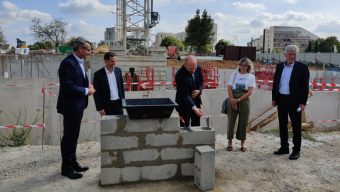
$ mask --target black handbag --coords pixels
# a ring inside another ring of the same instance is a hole
[[[229,98],[227,98],[223,101],[222,105],[222,109],[221,112],[225,114],[228,114],[227,106],[229,101]]]

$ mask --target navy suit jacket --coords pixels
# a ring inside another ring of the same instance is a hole
[[[84,109],[88,106],[88,98],[85,88],[88,88],[89,82],[87,76],[84,77],[84,74],[77,60],[73,54],[68,55],[61,63],[58,71],[60,87],[59,92],[57,104],[57,112],[64,115],[73,115],[83,113]]]
[[[106,73],[105,68],[103,67],[94,73],[93,84],[96,91],[94,94],[94,99],[96,106],[97,111],[104,109],[105,106],[109,106],[110,98],[111,97],[109,84]],[[124,90],[123,81],[121,69],[117,67],[114,67],[114,71],[116,79],[118,91],[119,98],[121,99],[125,99],[125,95]]]
[[[290,80],[289,85],[290,94],[294,100],[291,101],[296,105],[302,104],[305,106],[308,98],[309,86],[309,78],[310,74],[308,68],[308,66],[300,62],[296,61],[295,60]],[[272,94],[272,101],[274,101],[278,102],[279,88],[281,77],[284,66],[284,62],[280,63],[276,66],[276,67],[273,85]]]
[[[184,66],[182,66],[177,72],[175,76],[176,86],[177,91],[176,92],[176,97],[175,101],[178,103],[178,107],[176,109],[179,113],[180,114],[187,113],[191,111],[193,106],[200,106],[202,102],[200,96],[202,94],[203,84],[203,77],[200,66],[197,66],[197,68],[194,74],[195,78],[195,81],[193,80],[192,75],[186,70]],[[193,99],[191,95],[193,90],[200,90],[200,94],[199,96],[194,99]]]

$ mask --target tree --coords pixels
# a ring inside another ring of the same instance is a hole
[[[320,38],[318,39],[309,41],[309,43],[305,51],[306,52],[333,52],[334,50],[334,46],[338,47],[337,48],[338,51],[340,47],[340,43],[337,38],[338,37],[331,36],[324,39]]]
[[[72,37],[63,44],[69,46],[73,47],[74,43],[79,37]]]
[[[160,46],[166,47],[171,46],[177,46],[177,47],[180,51],[184,50],[184,46],[185,47],[182,41],[172,36],[168,36],[164,38],[163,38],[161,42]]]
[[[36,50],[43,49],[49,50],[54,48],[53,44],[49,41],[44,41],[46,42],[36,42],[32,45],[31,45],[28,47],[32,50]]]
[[[5,36],[4,37],[3,32],[0,26],[0,44],[5,44],[6,43]]]
[[[185,40],[186,43],[193,48],[196,52],[200,54],[209,52],[209,47],[211,47],[212,42],[214,33],[212,32],[213,30],[213,20],[206,10],[203,11],[202,15],[200,15],[200,11],[201,10],[197,9],[196,14],[193,18],[188,21],[188,24],[185,29],[187,36]]]
[[[320,52],[333,52],[334,50],[334,45],[336,46],[338,43],[338,41],[337,37],[333,36],[329,36],[331,37],[327,37],[320,46]]]
[[[217,44],[222,43],[227,46],[234,46],[233,42],[232,44],[231,41],[223,39],[221,39],[217,42],[219,43]]]
[[[53,44],[55,49],[57,49],[57,47],[65,42],[65,38],[67,33],[65,28],[67,24],[67,22],[63,22],[62,20],[54,19],[49,23],[45,24],[43,24],[41,20],[38,18],[34,18],[32,19],[31,30],[33,31],[33,35],[35,39],[42,41],[51,41]]]

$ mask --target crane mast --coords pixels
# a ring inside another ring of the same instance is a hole
[[[116,14],[117,12],[116,22],[115,41],[120,42],[125,49],[125,54],[130,55],[148,55],[148,49],[150,42],[150,29],[156,25],[159,21],[159,16],[158,12],[153,12],[153,0],[116,0]]]

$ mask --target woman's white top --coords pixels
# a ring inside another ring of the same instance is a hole
[[[249,73],[242,74],[237,71],[239,70],[236,70],[236,71],[232,73],[228,81],[228,85],[229,85],[233,86],[233,90],[243,92],[248,90],[248,87],[252,87],[255,88],[256,86],[255,76],[253,74]]]

